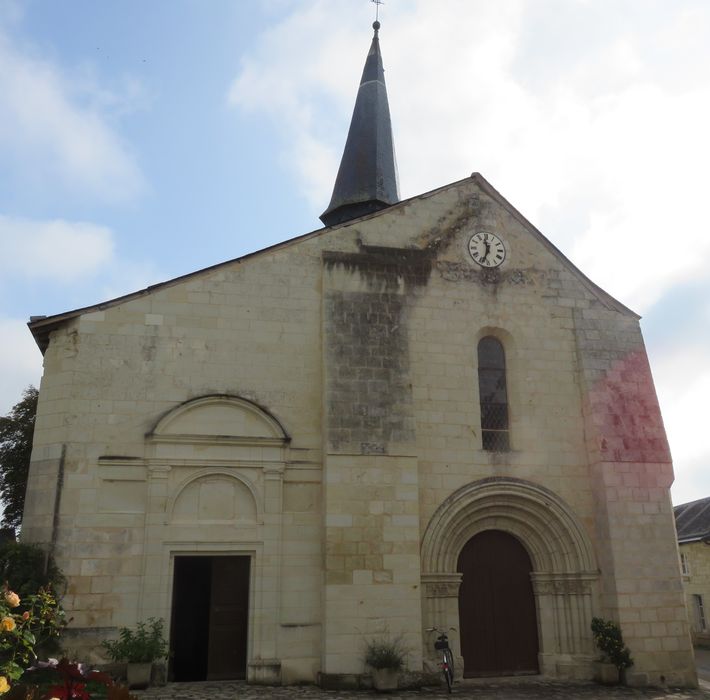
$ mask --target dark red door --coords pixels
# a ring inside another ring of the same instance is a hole
[[[492,530],[480,533],[467,542],[460,554],[457,568],[463,575],[459,598],[461,652],[464,660],[464,677],[538,674],[538,634],[535,604],[530,575],[532,568],[527,551],[515,537],[502,531]]]

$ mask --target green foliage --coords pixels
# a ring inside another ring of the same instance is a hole
[[[595,616],[592,620],[591,626],[596,646],[602,653],[602,661],[607,661],[617,667],[621,671],[633,665],[629,650],[624,643],[621,631],[619,627],[616,623],[602,619]]]
[[[65,583],[65,578],[60,570],[56,565],[53,558],[37,545],[13,542],[0,543],[0,582],[6,582],[10,588],[18,593],[23,599],[40,589],[50,587],[55,591],[63,591]]]
[[[407,652],[400,636],[390,640],[389,636],[384,636],[366,641],[364,661],[369,666],[374,669],[386,669],[399,670],[403,667]]]
[[[22,676],[24,672],[36,659],[35,649],[51,640],[56,640],[66,624],[63,610],[50,590],[41,588],[36,594],[27,596],[23,599],[6,587],[0,594],[0,687],[5,686],[9,680],[16,681]]]
[[[126,661],[130,663],[145,663],[166,657],[167,643],[163,635],[164,620],[151,617],[147,622],[139,622],[135,631],[125,627],[120,629],[118,640],[106,640],[101,643],[112,660],[117,662]]]
[[[17,530],[21,524],[32,445],[38,397],[38,390],[30,385],[23,393],[21,401],[15,404],[8,415],[0,417],[0,498],[5,506],[1,524]]]

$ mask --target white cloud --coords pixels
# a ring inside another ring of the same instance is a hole
[[[86,222],[73,222],[62,220],[40,221],[0,216],[0,244],[3,254],[0,258],[0,277],[51,280],[67,283],[79,281],[95,274],[113,259],[114,245],[112,232],[106,227]]]
[[[707,402],[710,395],[710,350],[705,342],[701,345],[687,343],[675,348],[663,357],[657,359],[654,364],[654,374],[658,396],[663,410],[664,421],[675,464],[676,482],[673,488],[673,499],[676,504],[707,496],[710,492],[710,445],[703,438],[707,432]]]
[[[596,0],[592,3],[557,0],[490,2],[483,0],[408,1],[383,7],[381,40],[403,196],[411,196],[479,171],[599,285],[642,314],[681,283],[708,279],[710,240],[705,207],[710,186],[710,137],[710,5],[704,0]],[[228,93],[231,105],[248,113],[269,118],[280,132],[284,158],[316,214],[323,210],[329,200],[370,36],[371,8],[345,0],[316,0],[294,6],[291,14],[263,34],[255,52],[245,60]],[[701,337],[692,330],[683,338],[685,349],[660,357],[654,371],[677,471],[676,500],[687,500],[710,493],[710,479],[699,479],[710,459],[701,437],[710,379],[710,358]]]
[[[633,309],[645,312],[673,283],[704,274],[710,255],[710,241],[702,208],[710,182],[705,166],[710,157],[706,126],[710,120],[710,8],[693,0],[676,2],[574,3],[546,0],[533,4],[517,0],[505,3],[442,0],[437,3],[421,2],[385,6],[381,38],[404,197],[422,192],[479,170],[597,282]],[[245,61],[229,91],[230,104],[252,113],[268,115],[283,131],[284,155],[315,211],[324,209],[329,199],[369,38],[367,9],[346,0],[317,1],[296,7],[286,19],[263,34],[257,51]],[[590,31],[591,41],[570,41],[582,24]]]
[[[90,303],[112,299],[147,288],[147,287],[167,280],[168,276],[152,263],[118,259],[113,261],[111,265],[111,273],[106,277],[105,282],[98,291],[99,298],[88,301]]]
[[[42,372],[42,356],[27,326],[25,321],[6,317],[0,317],[0,337],[2,341],[0,345],[0,406],[0,415],[5,415],[21,398],[22,391],[31,383],[38,388]]]
[[[108,201],[131,199],[144,189],[145,181],[133,153],[110,125],[100,108],[117,99],[110,100],[107,92],[88,82],[85,77],[73,80],[55,65],[15,42],[0,28],[0,149],[6,162],[11,162],[15,174],[46,187],[92,195]]]

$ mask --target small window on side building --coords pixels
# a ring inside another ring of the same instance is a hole
[[[482,448],[488,451],[501,452],[510,450],[505,354],[504,349],[500,341],[492,336],[486,336],[479,341],[478,348],[478,370],[482,437]]]
[[[687,553],[681,551],[680,555],[681,567],[682,575],[689,576],[691,572],[690,569],[690,565]]]
[[[698,631],[703,632],[707,629],[705,613],[704,611],[703,596],[698,594],[693,594],[695,620]]]

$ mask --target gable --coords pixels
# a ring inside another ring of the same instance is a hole
[[[403,201],[386,209],[335,226],[317,230],[256,252],[166,281],[118,298],[51,316],[32,316],[28,325],[43,354],[49,343],[50,333],[72,319],[96,313],[135,301],[149,299],[159,291],[212,275],[216,272],[249,264],[259,264],[267,255],[286,251],[293,246],[302,246],[317,241],[319,247],[331,251],[344,249],[352,253],[353,244],[362,251],[385,251],[389,249],[419,250],[432,260],[435,256],[450,267],[446,274],[476,275],[479,271],[461,251],[464,239],[468,240],[475,230],[505,230],[504,234],[525,242],[517,259],[511,260],[506,266],[510,271],[533,265],[544,257],[568,271],[578,283],[608,308],[637,318],[639,317],[592,282],[477,172],[470,177]],[[457,271],[456,264],[465,266]]]

